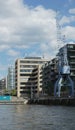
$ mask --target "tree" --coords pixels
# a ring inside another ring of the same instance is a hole
[[[17,90],[16,89],[12,89],[11,91],[11,95],[14,96],[18,95],[17,94]]]

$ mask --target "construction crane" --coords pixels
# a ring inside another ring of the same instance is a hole
[[[61,97],[61,89],[64,85],[65,88],[67,86],[69,89],[69,95],[67,96],[72,97],[74,96],[74,84],[70,76],[70,67],[68,63],[67,54],[67,47],[65,39],[65,34],[62,38],[61,31],[61,26],[59,25],[59,21],[57,17],[56,16],[56,20],[57,34],[57,42],[59,43],[57,43],[60,47],[60,44],[64,43],[63,44],[64,46],[59,49],[58,58],[57,56],[58,62],[58,78],[55,84],[54,89],[54,96],[57,97]]]

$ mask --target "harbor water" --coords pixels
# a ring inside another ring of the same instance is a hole
[[[53,106],[37,105],[0,105],[0,130],[75,130],[75,107],[58,106]]]

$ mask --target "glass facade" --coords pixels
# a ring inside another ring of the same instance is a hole
[[[7,89],[10,90],[15,88],[15,70],[13,66],[10,66],[8,69],[7,82]]]

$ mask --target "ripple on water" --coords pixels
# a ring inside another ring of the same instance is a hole
[[[0,129],[3,130],[75,130],[75,108],[73,107],[69,107],[53,106],[36,105],[1,105],[0,108]]]

